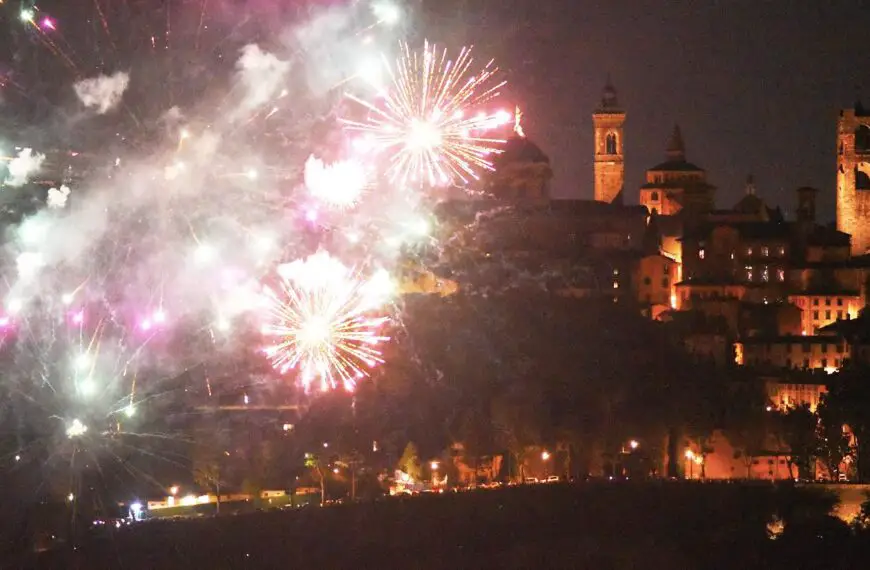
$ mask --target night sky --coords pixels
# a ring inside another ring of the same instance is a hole
[[[747,174],[754,173],[758,195],[791,211],[795,200],[793,189],[806,184],[820,189],[820,217],[833,219],[836,119],[840,107],[853,105],[863,84],[865,105],[870,103],[870,4],[863,0],[707,0],[699,3],[676,0],[472,0],[461,2],[439,2],[431,27],[466,22],[457,38],[474,43],[481,52],[492,52],[507,70],[516,98],[525,106],[525,131],[551,158],[555,174],[554,196],[592,198],[592,137],[591,116],[609,72],[628,115],[626,125],[626,200],[635,203],[645,169],[663,161],[665,145],[675,122],[682,127],[688,159],[706,169],[710,181],[718,187],[717,206],[730,207],[743,193]]]
[[[822,189],[820,208],[822,218],[833,218],[835,128],[838,109],[854,104],[863,83],[865,100],[870,104],[870,3],[866,0],[737,0],[692,2],[673,0],[412,0],[421,12],[411,21],[413,35],[453,45],[473,43],[480,59],[496,57],[510,82],[506,104],[519,103],[525,112],[525,131],[551,158],[554,169],[553,194],[558,197],[592,198],[592,144],[591,115],[609,73],[628,114],[626,126],[626,200],[635,203],[645,169],[661,161],[674,122],[681,124],[689,160],[707,169],[710,182],[719,187],[718,206],[729,207],[742,195],[747,174],[754,173],[759,194],[770,203],[793,209],[795,187],[810,185]],[[34,51],[46,51],[24,36],[18,16],[18,2],[6,1],[0,10],[0,73],[23,84],[32,104],[40,90],[65,90],[68,104],[72,77],[64,77],[62,66],[54,61],[57,73],[43,69],[28,76],[27,68],[36,69]],[[232,31],[214,45],[266,40],[254,19],[278,28],[301,11],[299,0],[210,0],[208,4]],[[96,62],[107,49],[91,0],[46,0],[37,4],[57,17],[76,53]],[[101,3],[119,19],[122,6],[158,12],[167,6],[186,13],[188,22],[198,22],[201,0],[115,0]],[[146,33],[129,33],[115,24],[115,42]],[[335,0],[316,0],[315,5],[342,4]],[[7,101],[0,114],[14,113]]]

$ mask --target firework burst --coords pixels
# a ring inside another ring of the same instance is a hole
[[[393,68],[383,61],[391,82],[377,103],[352,95],[347,96],[368,110],[368,117],[363,121],[345,120],[348,129],[367,133],[379,151],[392,154],[385,172],[393,183],[423,182],[433,185],[477,179],[480,171],[492,168],[489,158],[503,141],[486,133],[511,122],[511,114],[503,110],[491,113],[482,110],[483,106],[498,96],[505,83],[497,81],[498,69],[491,60],[482,69],[475,71],[471,48],[463,47],[455,60],[449,59],[447,51],[425,41],[422,51],[412,52],[405,43],[402,47],[402,55]]]
[[[298,367],[302,385],[307,391],[317,380],[322,391],[340,387],[351,392],[358,381],[369,375],[368,370],[383,362],[378,345],[389,339],[378,332],[388,319],[382,316],[370,316],[382,306],[390,291],[379,272],[370,280],[362,280],[338,261],[323,252],[280,267],[281,289],[278,293],[266,288],[266,296],[272,321],[262,329],[265,335],[277,338],[276,342],[264,350],[275,366],[283,373]]]

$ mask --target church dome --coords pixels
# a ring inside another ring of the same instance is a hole
[[[515,134],[506,140],[502,147],[502,152],[495,157],[493,161],[493,166],[497,170],[509,164],[516,163],[544,163],[549,164],[549,157],[542,151],[538,145],[526,138]]]

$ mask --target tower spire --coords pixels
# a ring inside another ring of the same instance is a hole
[[[679,125],[675,124],[668,144],[666,150],[666,154],[669,161],[685,161],[685,146]]]
[[[610,74],[608,73],[605,85],[603,89],[601,103],[599,109],[604,112],[610,111],[613,112],[619,112],[619,104],[617,96],[617,92],[611,81]]]
[[[747,177],[745,188],[746,195],[756,195],[756,190],[754,182],[754,176],[750,173]]]

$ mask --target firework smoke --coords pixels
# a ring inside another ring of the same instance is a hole
[[[19,187],[27,183],[32,175],[39,171],[45,159],[44,154],[35,153],[31,148],[24,148],[19,151],[18,155],[9,162],[7,169],[7,177],[5,184],[12,187]]]
[[[286,79],[290,69],[290,63],[282,60],[273,54],[262,50],[258,45],[250,44],[242,48],[240,57],[237,63],[237,79],[241,86],[245,89],[246,95],[240,103],[240,111],[248,112],[261,106],[277,97],[285,85]]]
[[[66,185],[61,185],[59,189],[53,187],[48,190],[46,204],[49,208],[56,209],[61,209],[65,207],[71,190]]]
[[[109,76],[103,75],[98,77],[85,79],[75,83],[74,89],[78,97],[85,107],[94,109],[99,114],[105,114],[116,107],[121,101],[130,81],[130,73],[122,72],[117,72]]]

